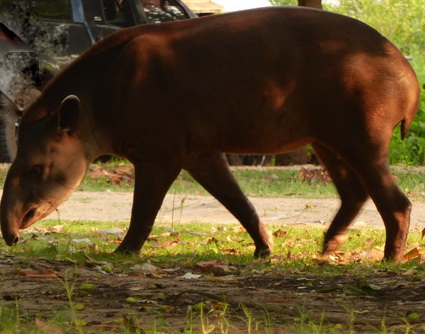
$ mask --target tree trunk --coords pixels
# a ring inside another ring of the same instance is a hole
[[[323,9],[322,6],[321,0],[298,0],[298,6],[302,6],[314,8],[319,9]]]

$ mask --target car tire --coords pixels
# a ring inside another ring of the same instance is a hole
[[[18,120],[18,111],[14,104],[1,93],[0,94],[0,162],[5,163],[13,161],[16,155],[17,150],[16,137],[15,133],[16,131],[16,124]]]

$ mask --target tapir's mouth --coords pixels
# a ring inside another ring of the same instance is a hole
[[[49,201],[45,201],[44,203],[40,204],[37,205],[27,210],[22,219],[21,220],[19,228],[24,229],[30,226],[36,222],[44,218],[50,214],[57,206],[58,205],[55,205]]]
[[[28,227],[35,221],[34,218],[36,214],[37,211],[36,208],[32,208],[27,211],[21,221],[20,225],[20,229],[24,229]]]
[[[56,208],[52,206],[50,202],[45,203],[47,204],[42,205],[38,205],[33,207],[26,210],[21,219],[18,226],[11,226],[15,228],[7,228],[7,224],[3,224],[6,220],[2,220],[2,228],[2,232],[4,239],[9,246],[16,245],[19,241],[19,230],[26,229],[38,220],[42,219],[48,215]]]

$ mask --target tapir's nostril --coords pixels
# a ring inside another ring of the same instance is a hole
[[[19,233],[11,233],[7,235],[3,234],[4,238],[5,241],[8,246],[10,246],[18,244],[19,240],[20,240]]]

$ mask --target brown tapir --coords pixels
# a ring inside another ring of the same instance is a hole
[[[349,225],[370,195],[386,226],[385,258],[398,259],[402,258],[409,226],[411,204],[395,183],[389,170],[387,151],[394,127],[400,123],[402,137],[406,135],[418,107],[419,89],[415,74],[401,53],[386,39],[373,29],[357,20],[318,10],[295,8],[267,8],[207,17],[180,22],[130,28],[111,35],[90,49],[53,80],[25,113],[19,128],[18,152],[7,176],[1,206],[1,228],[6,244],[11,245],[18,243],[20,230],[45,217],[67,199],[83,178],[91,161],[102,154],[113,154],[129,159],[135,166],[135,188],[130,227],[117,252],[139,252],[151,229],[166,192],[182,169],[186,170],[239,220],[256,243],[255,255],[267,255],[271,252],[272,239],[252,206],[240,189],[228,168],[223,152],[247,154],[274,154],[291,150],[310,142],[330,174],[341,197],[342,204],[325,236],[324,253],[338,249]]]

